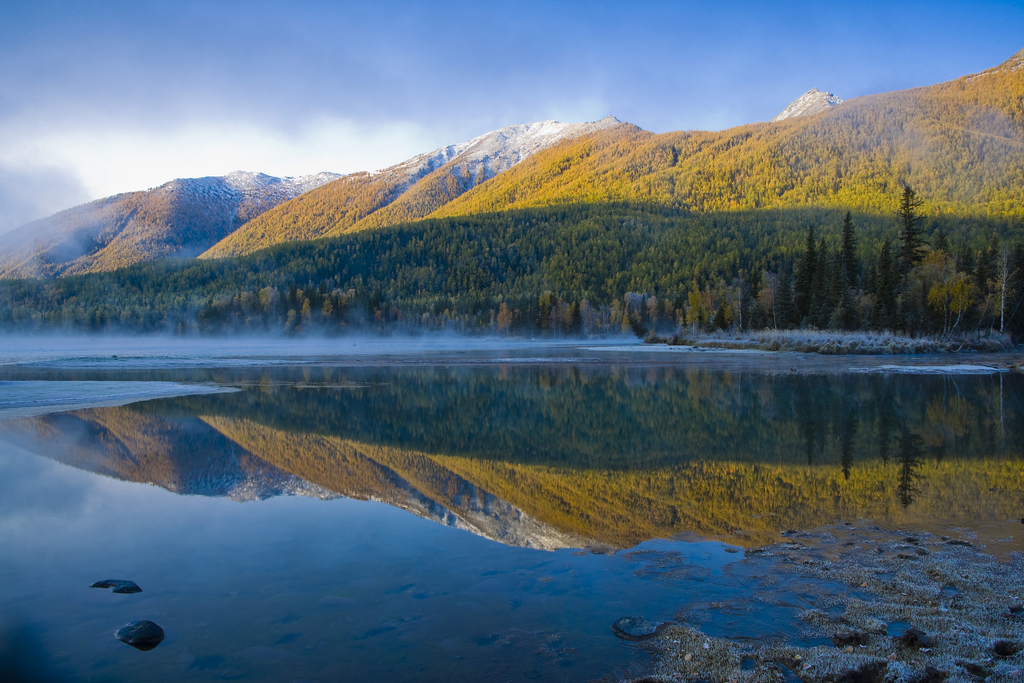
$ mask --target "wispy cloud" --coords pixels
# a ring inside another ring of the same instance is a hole
[[[0,234],[20,226],[32,220],[50,215],[60,210],[82,203],[90,198],[90,193],[75,173],[65,169],[49,166],[37,166],[30,164],[7,164],[0,161]]]

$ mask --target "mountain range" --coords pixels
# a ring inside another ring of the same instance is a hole
[[[592,123],[564,124],[551,121],[512,126],[418,156],[382,171],[341,176],[325,173],[293,179],[238,172],[222,177],[176,180],[149,191],[122,194],[73,208],[0,236],[0,277],[40,277],[111,270],[138,262],[174,257],[214,258],[244,255],[275,244],[328,237],[433,218],[460,217],[548,206],[621,203],[653,205],[690,214],[809,207],[851,211],[857,214],[892,215],[899,188],[910,184],[924,200],[927,214],[969,218],[1011,220],[1024,214],[1024,53],[1023,49],[998,67],[936,85],[845,100],[812,88],[772,120],[719,131],[685,131],[655,134],[610,117]]]
[[[0,236],[0,277],[41,277],[111,270],[134,263],[164,258],[197,256],[210,246],[269,209],[320,186],[340,178],[339,174],[323,173],[295,178],[276,178],[264,174],[238,171],[221,177],[177,179],[150,190],[119,194],[68,209]]]
[[[295,178],[277,178],[263,174],[238,171],[224,176],[174,180],[151,190],[120,194],[68,209],[0,236],[0,278],[37,277],[107,271],[141,262],[165,258],[212,257],[244,254],[275,243],[317,238],[363,227],[375,227],[423,217],[449,200],[506,170],[540,150],[568,139],[619,125],[612,116],[593,123],[565,124],[553,121],[511,126],[469,140],[425,153],[379,172],[342,175],[326,172]]]

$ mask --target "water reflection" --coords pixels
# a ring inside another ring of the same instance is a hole
[[[899,472],[897,488],[897,495],[902,506],[907,509],[914,501],[915,496],[919,491],[914,484],[922,476],[919,470],[924,463],[921,458],[923,441],[919,435],[905,431],[899,438]]]
[[[860,516],[896,523],[1019,517],[1022,489],[1022,386],[1018,378],[907,376],[722,372],[697,367],[607,368],[555,367],[361,369],[304,367],[268,369],[233,375],[241,393],[189,397],[13,421],[1,427],[7,439],[76,467],[122,479],[154,483],[175,492],[249,500],[284,494],[383,500],[413,513],[509,544],[548,548],[598,544],[620,547],[684,532],[728,536],[743,544],[761,543],[785,528],[805,528]],[[896,432],[895,461],[889,456]]]

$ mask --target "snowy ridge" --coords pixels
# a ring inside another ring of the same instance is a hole
[[[595,122],[573,123],[561,123],[553,120],[507,126],[461,143],[446,146],[417,156],[375,174],[399,174],[404,176],[410,184],[429,173],[455,160],[460,161],[459,170],[463,169],[474,178],[482,173],[481,181],[488,179],[508,169],[535,153],[563,141],[609,128],[622,123],[612,115]]]
[[[260,173],[237,171],[224,176],[176,179],[149,190],[122,194],[74,207],[0,235],[0,277],[40,277],[112,269],[138,262],[170,257],[190,257],[198,255],[246,222],[284,202],[344,176],[325,172],[307,176],[279,178]]]
[[[151,190],[155,192],[179,192],[203,200],[221,200],[231,202],[238,206],[253,204],[265,210],[315,188],[342,177],[343,175],[325,172],[307,176],[279,178],[256,172],[236,171],[224,176],[211,176],[199,178],[178,178]]]
[[[776,122],[791,118],[816,114],[841,104],[844,101],[830,92],[822,92],[815,88],[812,88],[785,108],[782,112],[772,118],[770,122]]]

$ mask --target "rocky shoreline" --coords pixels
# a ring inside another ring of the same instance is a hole
[[[808,579],[844,583],[848,590],[824,595],[800,615],[803,642],[821,643],[806,648],[780,642],[755,643],[709,637],[685,623],[661,625],[655,638],[644,644],[656,657],[649,674],[631,683],[691,681],[818,683],[974,683],[1024,680],[1024,557],[1010,537],[996,540],[992,547],[932,533],[908,534],[885,530],[870,524],[846,524],[810,532],[787,532],[784,542],[747,551],[746,558],[771,558],[775,571],[795,574]]]

